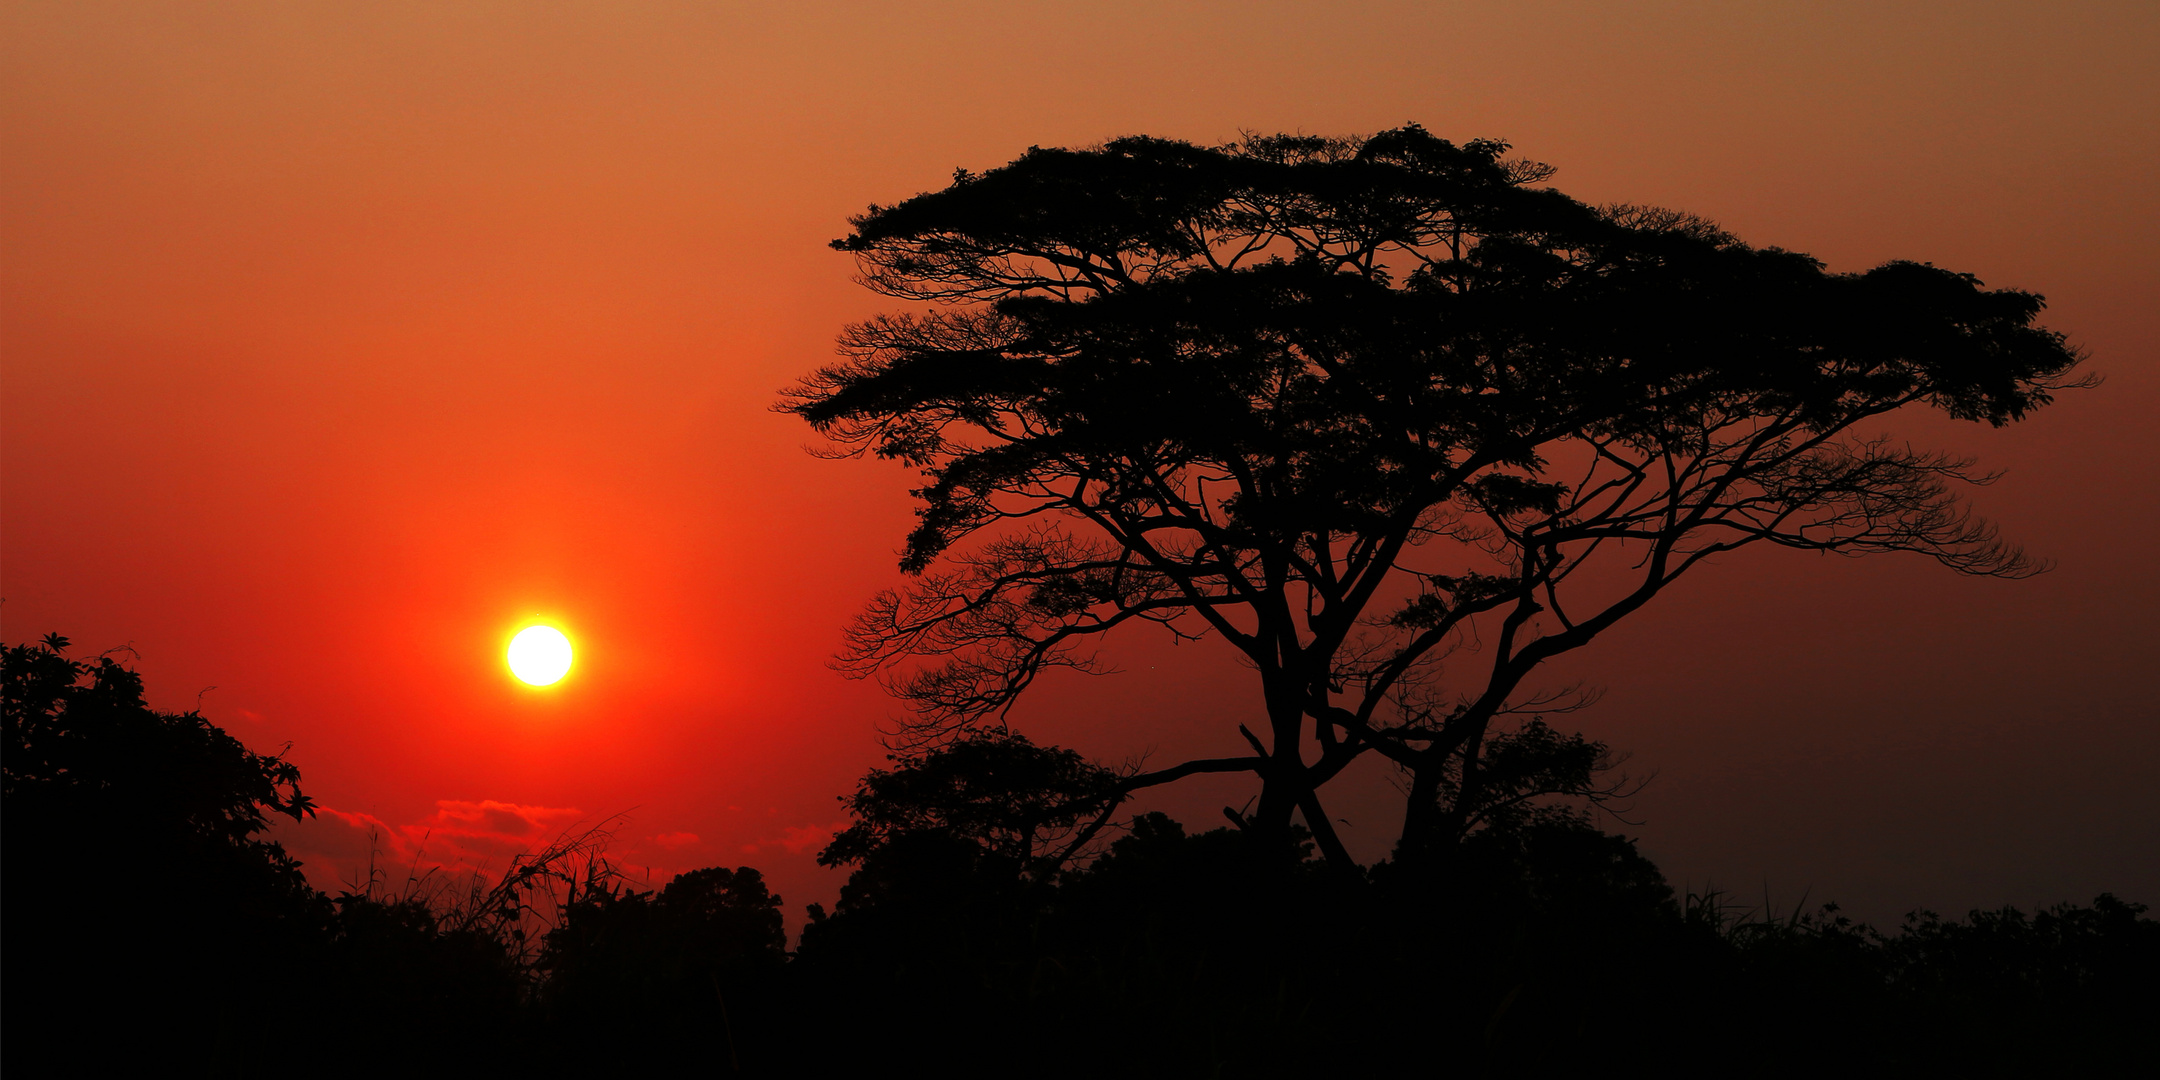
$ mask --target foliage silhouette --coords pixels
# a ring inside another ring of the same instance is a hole
[[[520,1039],[556,1052],[560,1041],[535,1037],[529,1029],[542,1021],[532,1007],[546,976],[540,967],[548,932],[561,927],[577,897],[622,885],[623,876],[603,854],[616,818],[569,828],[538,850],[514,857],[499,875],[451,874],[413,864],[396,884],[372,856],[364,881],[351,882],[333,901],[337,909],[325,979],[334,989],[324,1004],[354,1016],[394,1018],[398,1045],[442,1069],[499,1068],[515,1059]],[[334,1022],[314,1034],[332,1040],[341,1033]]]
[[[54,633],[38,643],[5,648],[5,757],[0,762],[0,790],[25,815],[45,815],[64,805],[70,813],[109,808],[139,816],[147,830],[247,852],[285,871],[292,866],[276,845],[254,839],[268,827],[267,813],[281,813],[297,819],[312,813],[312,800],[300,792],[298,768],[278,758],[257,755],[196,713],[159,713],[145,705],[141,677],[106,655],[93,662],[70,660],[64,654],[70,640]]]
[[[1290,1076],[1449,1068],[1476,1074],[1660,1068],[1681,1052],[1763,1075],[1810,1075],[1886,1062],[1920,1070],[1951,1064],[1974,1076],[2119,1067],[2146,1059],[2140,1019],[2160,1002],[2160,923],[2105,895],[2088,907],[2058,906],[2029,918],[2011,908],[1950,922],[1922,912],[1889,935],[1824,912],[1735,918],[1720,895],[1679,897],[1630,840],[1600,832],[1582,811],[1544,801],[1539,812],[1494,814],[1457,844],[1444,871],[1427,861],[1381,863],[1361,885],[1328,870],[1308,839],[1271,858],[1236,828],[1193,833],[1158,812],[1134,817],[1104,853],[1027,889],[981,874],[980,851],[930,832],[941,843],[893,844],[856,869],[854,902],[814,919],[789,970],[797,990],[848,1015],[851,1040],[823,1047],[816,1061],[838,1076],[900,1060],[932,1060],[952,1075],[1007,1075],[1022,1060],[1031,1076]]]
[[[57,635],[3,650],[5,754],[0,760],[6,859],[10,1060],[26,1061],[63,1047],[79,1068],[157,1045],[187,1048],[207,1062],[232,1066],[259,1049],[262,1022],[295,1022],[311,977],[318,972],[332,910],[278,843],[261,839],[271,813],[303,817],[312,810],[292,763],[254,753],[196,713],[174,714],[148,708],[139,676],[106,655],[90,662],[67,658],[68,639]],[[114,1015],[136,1021],[120,1032],[104,1030]]]
[[[1392,859],[1352,878],[1332,869],[1296,825],[1270,850],[1241,827],[1196,832],[1153,812],[1100,832],[1114,841],[1051,864],[1129,778],[1063,749],[992,731],[897,757],[847,800],[857,824],[829,853],[855,871],[834,913],[815,911],[795,953],[785,952],[780,903],[754,868],[706,868],[642,891],[605,860],[606,825],[574,832],[485,881],[437,882],[422,872],[394,891],[379,876],[333,900],[309,889],[261,828],[273,813],[307,813],[296,768],[248,750],[196,714],[161,714],[143,704],[140,679],[116,663],[69,661],[55,639],[6,649],[6,1066],[39,1073],[112,1071],[154,1053],[204,1072],[379,1072],[376,1055],[419,1075],[555,1069],[798,1077],[928,1068],[954,1076],[1306,1076],[1393,1072],[1540,1073],[1667,1067],[1677,1054],[1771,1076],[1891,1068],[1985,1075],[2125,1072],[2151,1060],[2144,1029],[2160,1001],[2160,924],[2114,896],[2034,912],[1915,913],[1897,933],[1881,933],[1824,909],[1739,913],[1717,892],[1678,898],[1630,840],[1598,831],[1586,812],[1604,747],[1536,724],[1488,743],[1491,800],[1445,862]]]
[[[757,869],[715,867],[678,875],[657,893],[605,886],[570,896],[557,926],[548,933],[537,967],[545,975],[540,1004],[552,1028],[600,1032],[638,1032],[645,1057],[724,1064],[726,1075],[743,1071],[747,1041],[771,1023],[770,998],[786,958],[781,898],[770,892]]]
[[[1038,747],[1022,735],[1001,729],[968,732],[925,753],[893,756],[896,768],[870,772],[853,795],[843,800],[855,820],[822,850],[817,860],[824,865],[874,864],[894,844],[928,844],[930,835],[972,850],[970,858],[996,865],[1014,877],[1045,878],[1070,861],[1122,801],[1121,777],[1069,750]]]
[[[2153,1060],[2144,1022],[2160,1004],[2160,922],[2144,917],[2145,908],[2103,893],[2088,907],[2058,904],[2029,916],[2014,908],[1971,912],[1961,921],[1922,911],[1911,914],[1896,934],[1885,934],[1839,914],[1835,903],[1778,917],[1766,906],[1749,917],[1734,918],[1718,894],[1689,898],[1689,921],[1714,936],[1715,946],[1693,964],[1691,973],[1734,1004],[1719,1041],[1737,1050],[1750,1046],[1766,1075],[1819,1075],[1823,1069],[1864,1061],[1886,1067],[1980,1075],[2081,1074],[2143,1069]],[[1791,1031],[1818,1032],[1815,1039],[1793,1038]]]
[[[391,897],[364,892],[339,895],[326,962],[317,970],[312,1003],[318,1010],[308,1023],[286,1029],[286,1039],[351,1054],[360,1046],[393,1042],[410,1061],[425,1062],[428,1072],[499,1065],[523,1027],[528,972],[519,965],[519,954],[502,940],[420,896]]]
[[[1158,812],[1139,815],[1103,853],[1025,887],[976,845],[934,828],[903,834],[860,863],[832,916],[814,910],[796,963],[803,978],[842,993],[875,1045],[898,1043],[955,1015],[974,1017],[989,1034],[944,1051],[953,1067],[986,1074],[1013,1057],[1041,1053],[1041,1019],[1055,1016],[1088,1038],[1058,1045],[1059,1061],[1034,1066],[1042,1075],[1271,1075],[1401,1065],[1429,1051],[1422,1037],[1354,1034],[1377,1017],[1397,1014],[1405,1032],[1445,1028],[1434,1015],[1488,1017],[1505,992],[1533,1017],[1553,988],[1578,988],[1589,970],[1617,967],[1686,932],[1662,878],[1628,841],[1597,832],[1582,813],[1550,802],[1607,756],[1598,744],[1558,736],[1540,723],[1516,746],[1493,746],[1512,759],[1522,797],[1494,807],[1441,875],[1428,865],[1375,867],[1369,885],[1328,869],[1303,829],[1292,826],[1286,850],[1272,853],[1236,827],[1194,834]],[[989,759],[959,748],[988,738],[1009,746],[1016,736],[979,732],[871,774],[881,797],[868,808],[887,819],[927,816],[908,797],[941,802]],[[1482,1041],[1516,1033],[1472,1031]],[[1406,1000],[1393,987],[1417,987]]]
[[[1381,752],[1412,775],[1397,857],[1438,858],[1487,804],[1480,746],[1501,718],[1566,704],[1529,681],[1541,663],[1587,643],[1709,558],[1757,543],[1848,555],[1916,551],[1963,573],[2022,576],[2039,566],[1963,508],[1959,486],[1987,481],[1968,461],[1857,433],[1863,422],[1913,406],[1998,425],[2021,418],[2071,381],[2078,354],[2035,322],[2041,298],[1909,261],[1841,275],[1798,253],[1752,248],[1694,216],[1654,208],[1585,205],[1540,185],[1553,171],[1487,139],[1456,145],[1413,126],[1355,139],[1255,135],[1219,148],[1134,136],[1084,150],[1042,149],[893,206],[872,206],[834,246],[855,255],[868,288],[933,307],[860,322],[841,336],[844,360],[793,387],[782,405],[833,439],[833,453],[890,457],[922,470],[920,519],[900,563],[912,582],[877,597],[852,629],[844,668],[883,676],[915,710],[907,735],[930,743],[1005,712],[1046,670],[1097,670],[1095,643],[1133,623],[1225,639],[1258,673],[1250,756],[1198,760],[1127,779],[1130,787],[1206,772],[1251,772],[1262,788],[1247,828],[1277,838],[1300,815],[1331,864],[1352,870],[1318,795],[1358,755]]]

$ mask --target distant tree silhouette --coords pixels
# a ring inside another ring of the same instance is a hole
[[[1914,262],[1837,275],[1796,252],[1753,248],[1692,215],[1635,206],[1590,207],[1540,185],[1552,168],[1509,158],[1500,141],[1445,142],[1413,126],[1356,139],[1256,135],[1220,148],[1136,136],[1084,150],[1033,149],[1010,164],[858,217],[836,248],[855,254],[868,288],[934,306],[857,323],[840,338],[845,360],[797,384],[783,405],[833,439],[833,452],[894,458],[922,470],[920,518],[900,562],[912,582],[880,595],[855,624],[842,662],[856,674],[881,673],[914,710],[909,735],[932,742],[1007,710],[1047,669],[1095,670],[1094,643],[1123,626],[1152,623],[1181,638],[1220,634],[1258,673],[1249,756],[1193,760],[1124,781],[1131,788],[1203,772],[1252,772],[1262,788],[1247,829],[1279,838],[1300,813],[1331,863],[1350,867],[1318,792],[1360,754],[1381,752],[1412,776],[1398,858],[1415,861],[1466,836],[1491,802],[1486,743],[1518,715],[1568,704],[1528,681],[1541,663],[1586,644],[1708,558],[1757,543],[1839,554],[1918,551],[1962,573],[2019,576],[2038,567],[1962,506],[1959,485],[1988,480],[1962,459],[1855,433],[1864,421],[1915,405],[1997,425],[2021,418],[2070,382],[2078,354],[2036,321],[2041,298]]]
[[[840,1077],[918,1068],[952,1076],[1296,1076],[1647,1070],[1683,1052],[1765,1075],[1816,1076],[1862,1064],[1915,1072],[2130,1075],[2151,1061],[2149,1018],[2160,1006],[2160,927],[2141,907],[2103,894],[2092,905],[1915,916],[1886,934],[1824,909],[1742,913],[1714,890],[1681,901],[1629,840],[1596,830],[1578,800],[1604,791],[1605,747],[1533,720],[1484,740],[1476,801],[1444,773],[1440,795],[1469,822],[1442,859],[1388,860],[1348,888],[1296,822],[1268,849],[1250,826],[1195,832],[1156,812],[1102,832],[1133,778],[1005,731],[980,730],[897,754],[847,800],[856,822],[825,853],[855,870],[833,914],[815,910],[796,953],[787,954],[779,900],[752,867],[696,869],[655,890],[635,888],[601,855],[607,824],[571,831],[491,878],[367,888],[331,900],[308,888],[263,829],[274,813],[306,815],[297,769],[250,750],[197,715],[150,710],[137,676],[113,660],[71,661],[56,638],[4,650],[5,1067],[26,1074],[178,1070],[218,1075],[377,1071],[374,1054],[423,1076],[486,1070]]]
[[[1119,776],[1070,750],[1036,745],[1019,734],[995,729],[966,732],[946,744],[891,756],[891,768],[872,770],[844,801],[855,820],[819,853],[820,864],[853,867],[830,917],[820,905],[812,905],[799,956],[805,976],[881,1013],[885,1029],[896,1033],[914,1024],[937,1024],[936,1012],[1008,983],[1035,960],[1034,932],[1055,899],[1055,883],[1123,800]],[[896,980],[912,981],[920,1008],[882,1002],[880,989]],[[978,1043],[968,1053],[996,1057],[987,1044]]]
[[[987,864],[990,873],[1043,880],[1067,863],[1096,832],[1122,799],[1122,777],[1068,749],[1037,746],[1020,733],[979,729],[922,753],[893,756],[894,768],[873,770],[844,802],[855,820],[818,854],[821,865],[863,865],[875,869],[897,844],[920,850],[929,845],[952,847],[970,864]]]
[[[1959,1075],[2111,1075],[2148,1071],[2154,1059],[2148,1020],[2160,1006],[2160,923],[2144,916],[2147,908],[2103,893],[2088,907],[2060,903],[2029,915],[2015,908],[1970,911],[1962,920],[1914,911],[1896,933],[1885,933],[1840,914],[1836,904],[1779,915],[1766,905],[1736,918],[1724,896],[1689,897],[1689,921],[1715,935],[1711,945],[1658,956],[1655,961],[1687,978],[1704,998],[1733,1003],[1704,1014],[1696,1036],[1704,1050],[1744,1053],[1771,1076],[1815,1076],[1845,1063],[1866,1061],[1901,1071],[1955,1072]],[[1660,1036],[1678,1042],[1686,1029],[1666,1029]]]
[[[702,1071],[730,1074],[744,1069],[745,1048],[771,1021],[772,991],[786,954],[780,897],[771,893],[757,869],[715,867],[680,874],[656,892],[610,887],[587,890],[569,899],[546,938],[539,964],[546,977],[541,1001],[551,1027],[583,1034],[570,1042],[615,1061],[621,1053],[620,1034],[636,1030],[643,1037],[647,1061],[702,1061]]]

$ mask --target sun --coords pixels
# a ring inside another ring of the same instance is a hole
[[[507,647],[507,660],[510,670],[519,680],[534,686],[548,686],[560,681],[572,667],[573,653],[570,641],[558,628],[546,625],[533,625],[518,632]]]

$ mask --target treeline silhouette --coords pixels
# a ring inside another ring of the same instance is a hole
[[[94,1073],[154,1056],[172,1070],[226,1075],[547,1071],[765,1076],[869,1075],[887,1071],[1006,1076],[1331,1076],[1390,1070],[1469,1075],[1682,1066],[1769,1076],[1839,1070],[2066,1074],[2152,1064],[2149,1024],[2160,1003],[2160,923],[2113,896],[2028,914],[2011,908],[1949,920],[1921,912],[1888,934],[1821,910],[1745,911],[1720,894],[1679,896],[1629,839],[1601,832],[1579,805],[1534,799],[1492,816],[1442,856],[1340,873],[1296,826],[1285,839],[1237,826],[1197,831],[1155,812],[1088,834],[1114,775],[1070,752],[990,730],[897,757],[845,800],[855,820],[822,855],[853,870],[832,912],[814,906],[798,947],[788,951],[778,898],[753,868],[704,868],[643,889],[613,873],[590,832],[514,862],[498,879],[438,889],[388,888],[379,877],[335,897],[309,887],[292,857],[264,835],[272,814],[311,814],[293,763],[254,753],[201,716],[149,709],[138,676],[112,659],[72,660],[59,636],[5,649],[5,1057],[9,1071]]]

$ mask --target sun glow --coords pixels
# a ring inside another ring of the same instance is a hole
[[[561,631],[551,626],[534,624],[517,633],[508,646],[507,660],[510,670],[519,680],[534,686],[548,686],[560,681],[570,669],[573,659],[571,643]]]

